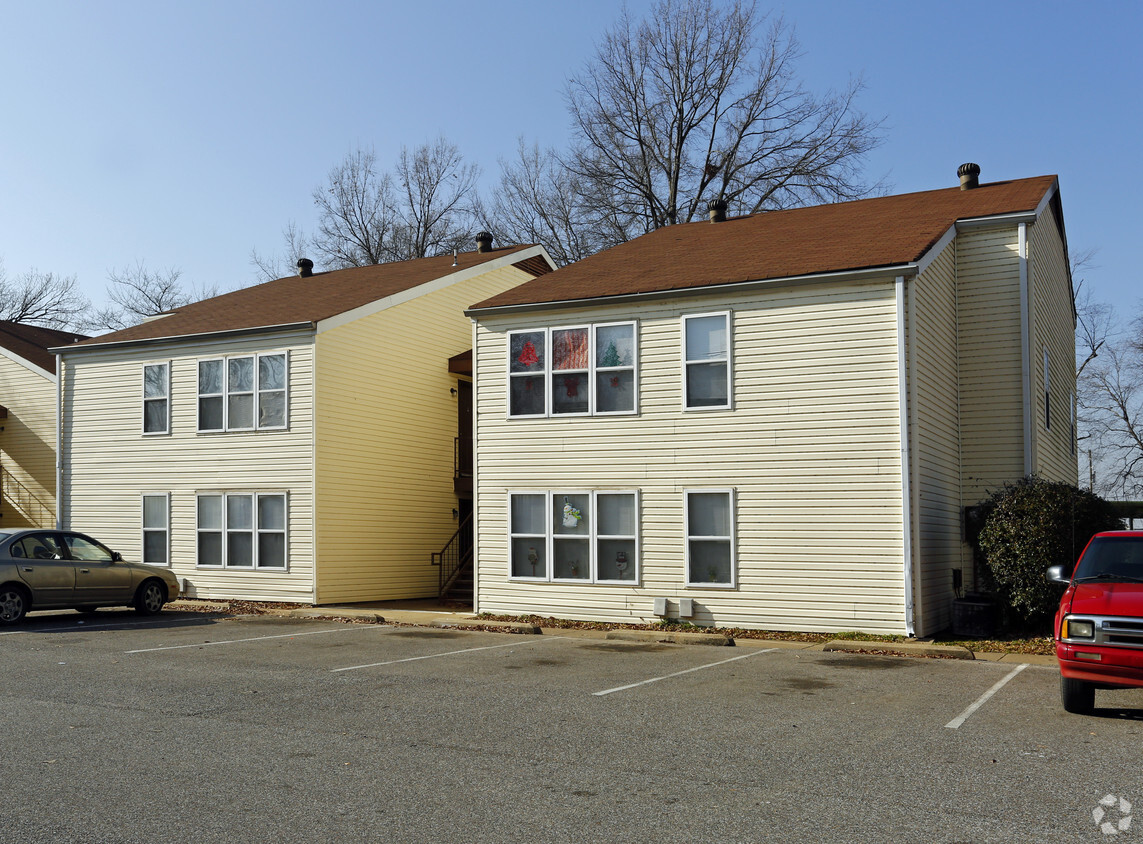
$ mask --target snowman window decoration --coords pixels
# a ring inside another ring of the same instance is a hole
[[[564,496],[564,501],[562,522],[564,527],[574,529],[578,527],[582,517],[581,511],[570,504],[568,497]]]

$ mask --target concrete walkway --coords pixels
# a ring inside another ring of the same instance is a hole
[[[271,609],[266,614],[296,618],[343,619],[361,622],[404,624],[418,626],[477,629],[518,633],[559,635],[565,637],[652,642],[667,642],[683,645],[730,646],[756,648],[774,648],[954,659],[975,659],[1006,663],[1056,666],[1056,656],[974,651],[958,645],[942,645],[927,641],[905,642],[838,640],[821,643],[745,638],[734,639],[720,634],[629,629],[608,630],[557,628],[545,628],[531,623],[496,621],[476,618],[470,607],[443,604],[434,598],[413,600],[360,603],[296,609]],[[167,605],[172,609],[229,611],[229,605],[223,602],[183,599]]]

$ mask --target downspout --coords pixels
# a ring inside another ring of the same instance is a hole
[[[902,525],[903,533],[903,579],[906,634],[910,637],[915,637],[915,619],[913,577],[911,464],[908,417],[908,366],[906,352],[905,276],[897,276],[895,280],[897,327],[898,371],[900,428],[901,462]]]
[[[479,403],[477,399],[478,365],[479,356],[477,347],[478,325],[477,319],[472,318],[472,377],[473,381],[472,396],[472,471],[473,475],[472,492],[472,516],[473,590],[473,613],[480,613],[478,568],[479,554],[479,503],[478,499],[479,489],[479,446],[477,438]]]
[[[1033,399],[1031,365],[1031,308],[1028,263],[1027,223],[1019,223],[1018,228],[1018,246],[1021,344],[1021,366],[1023,413],[1024,475],[1029,476],[1035,472],[1034,457],[1034,418],[1032,410]]]
[[[57,412],[56,427],[56,456],[55,503],[56,509],[55,530],[63,530],[63,509],[62,462],[63,458],[62,445],[62,406],[63,360],[61,355],[57,352],[56,357]]]

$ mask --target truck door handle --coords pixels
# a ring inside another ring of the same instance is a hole
[[[90,573],[90,570],[88,569],[81,569],[80,572],[84,574],[86,574]]]
[[[34,569],[30,567],[23,567],[22,571],[30,573],[34,571]]]

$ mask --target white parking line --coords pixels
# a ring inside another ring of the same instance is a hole
[[[626,685],[592,693],[596,696],[603,696],[672,678],[739,660],[763,653],[769,653],[778,649],[769,648],[738,656],[716,662],[695,667]]]
[[[210,641],[184,645],[159,647],[126,651],[125,654],[133,654],[181,649],[198,648],[209,646],[236,644],[257,641],[287,638],[343,632],[375,628],[375,625],[360,625],[351,627],[265,636],[245,638],[246,639]]]
[[[977,700],[956,718],[946,724],[946,728],[957,729],[976,711],[1005,685],[1029,665],[1022,663],[998,681]]]
[[[331,669],[332,673],[350,671],[368,668],[379,667],[402,663],[438,658],[472,652],[521,646],[527,644],[533,644],[566,639],[570,637],[554,636],[537,637],[536,641],[519,641],[507,644],[477,647],[413,657],[392,660],[374,663]]]

